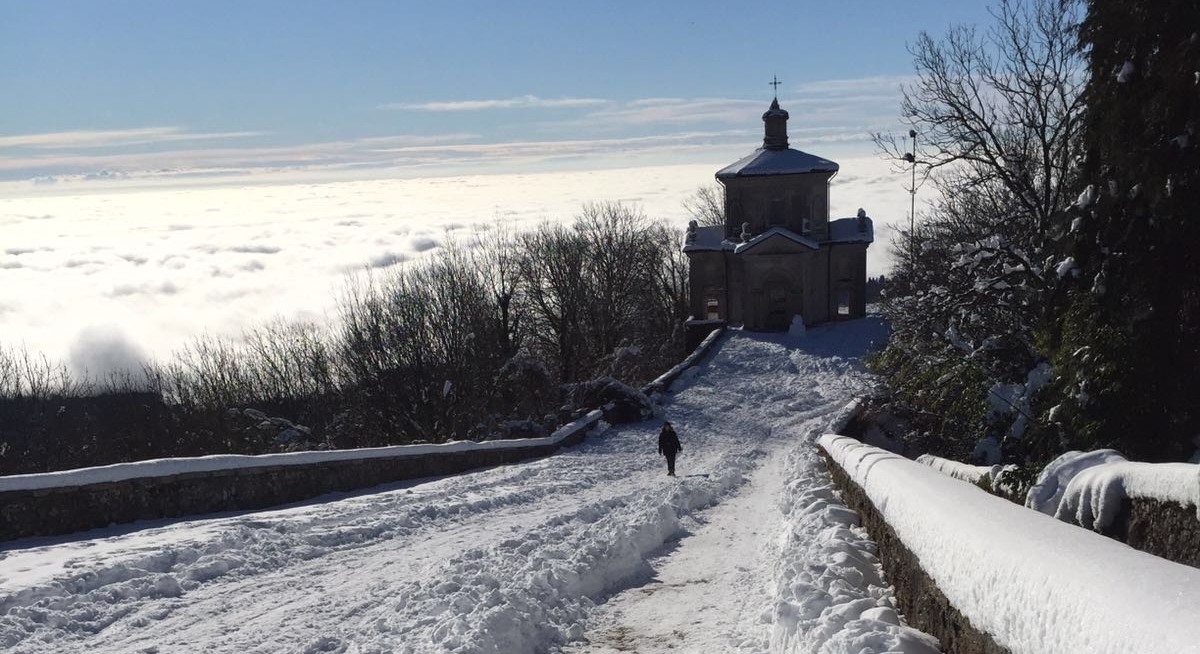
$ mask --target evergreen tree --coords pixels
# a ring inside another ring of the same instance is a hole
[[[1059,400],[1044,436],[1057,432],[1060,447],[1115,446],[1132,458],[1181,459],[1192,455],[1200,426],[1200,258],[1200,153],[1196,126],[1200,118],[1200,2],[1180,0],[1146,3],[1135,0],[1091,0],[1079,36],[1090,57],[1084,132],[1086,154],[1080,177],[1088,186],[1072,210],[1076,217],[1062,241],[1061,264],[1077,268],[1060,290],[1067,307],[1048,336],[1059,378]]]

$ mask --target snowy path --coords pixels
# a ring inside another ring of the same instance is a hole
[[[678,478],[668,479],[655,452],[656,421],[607,429],[553,457],[454,477],[399,484],[274,510],[101,530],[54,541],[17,541],[0,550],[0,649],[13,652],[447,652],[624,651],[606,635],[650,627],[648,616],[663,616],[662,630],[639,635],[639,651],[660,651],[653,637],[683,631],[687,651],[766,651],[777,599],[773,593],[783,526],[776,496],[789,477],[794,455],[863,384],[855,358],[883,333],[871,319],[812,330],[798,341],[733,332],[708,363],[687,371],[665,408],[685,444]]]
[[[770,616],[763,613],[772,603],[773,564],[777,556],[781,514],[762,509],[773,505],[781,483],[782,459],[773,457],[751,475],[747,484],[734,495],[697,517],[697,526],[674,547],[668,545],[664,553],[650,562],[655,576],[645,584],[625,590],[598,607],[587,635],[590,643],[567,651],[591,654],[681,652],[767,651]]]

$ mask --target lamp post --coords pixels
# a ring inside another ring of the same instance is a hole
[[[909,136],[912,140],[912,150],[904,156],[905,160],[912,165],[912,174],[910,190],[910,251],[909,255],[910,261],[910,283],[915,271],[915,194],[916,190],[915,181],[916,159],[916,142],[917,132],[913,129],[909,129]]]

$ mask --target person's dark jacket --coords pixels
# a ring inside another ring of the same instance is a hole
[[[660,433],[658,441],[658,448],[660,455],[665,455],[669,456],[683,450],[675,430],[669,425],[664,425]]]

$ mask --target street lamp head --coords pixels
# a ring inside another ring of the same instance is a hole
[[[915,129],[910,129],[909,132],[909,137],[914,139],[917,135],[917,131],[916,133]]]

